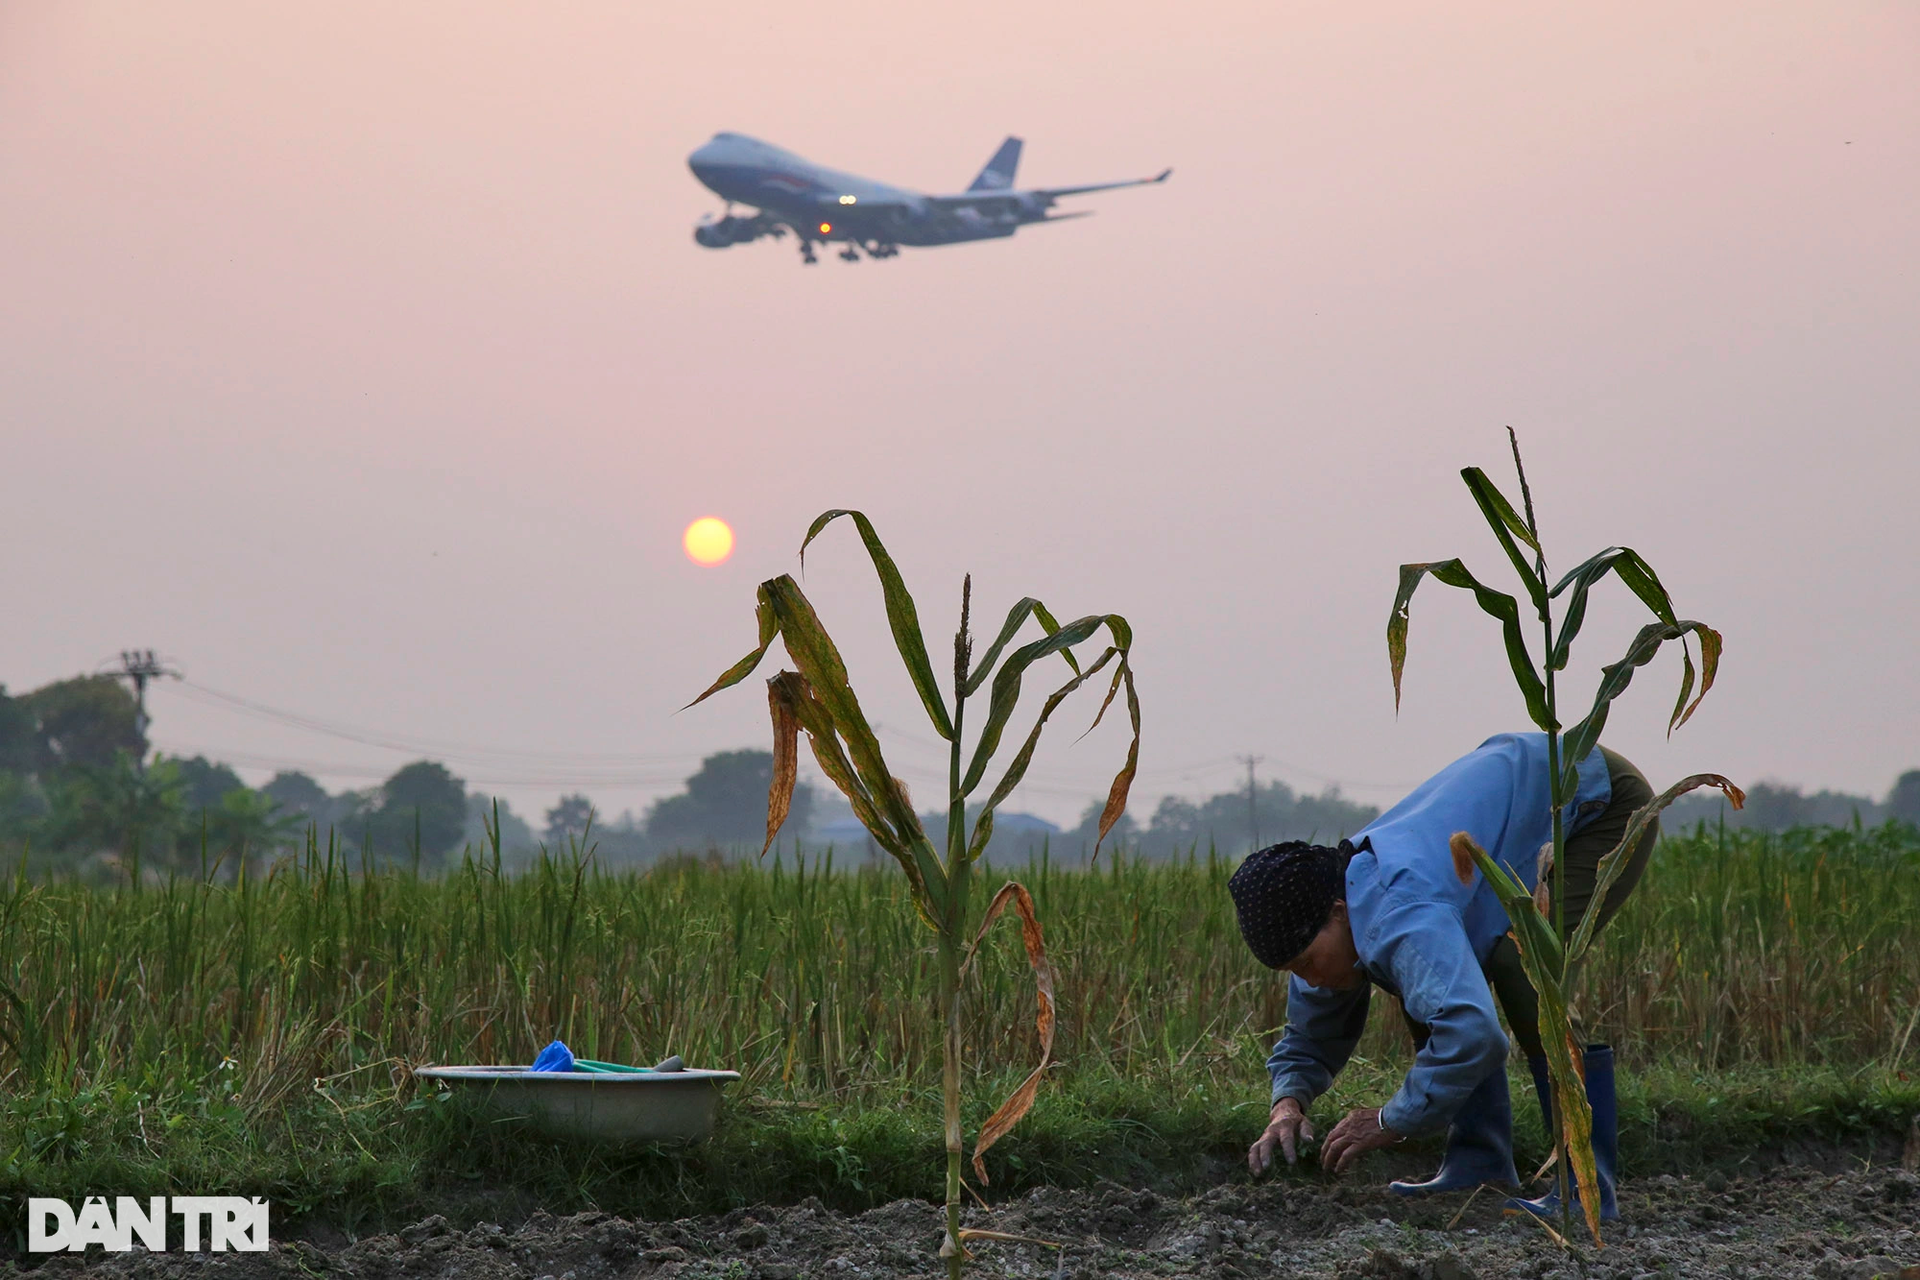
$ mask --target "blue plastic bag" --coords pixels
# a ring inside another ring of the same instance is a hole
[[[533,1062],[530,1069],[536,1072],[571,1072],[576,1070],[574,1056],[566,1044],[556,1039],[543,1049]]]

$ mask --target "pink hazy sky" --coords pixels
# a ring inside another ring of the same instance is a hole
[[[1523,725],[1490,619],[1436,587],[1416,599],[1405,705],[1396,719],[1382,638],[1399,562],[1460,555],[1492,577],[1504,566],[1455,475],[1467,463],[1508,477],[1504,424],[1519,428],[1556,567],[1617,541],[1648,555],[1682,607],[1726,634],[1722,684],[1685,731],[1662,737],[1678,661],[1664,658],[1623,700],[1608,737],[1660,782],[1701,768],[1879,793],[1920,758],[1915,424],[1920,403],[1920,11],[1910,5],[1356,6],[1342,4],[837,6],[743,4],[13,4],[0,10],[0,409],[5,558],[0,677],[14,691],[88,669],[130,644],[160,649],[202,686],[422,744],[529,817],[577,786],[614,814],[672,790],[706,751],[767,742],[758,686],[673,713],[751,643],[753,583],[788,569],[808,519],[832,505],[868,510],[902,562],[935,645],[951,634],[964,570],[987,617],[1032,593],[1063,615],[1119,610],[1134,622],[1145,730],[1136,816],[1162,795],[1228,788],[1251,752],[1265,775],[1383,803],[1489,733]],[[802,270],[790,242],[705,252],[689,232],[719,202],[692,180],[683,157],[719,128],[750,132],[828,164],[926,190],[960,189],[1007,132],[1027,138],[1023,182],[1054,185],[1177,170],[1167,186],[1088,198],[1097,217],[996,242]],[[834,530],[806,577],[922,802],[934,795],[942,757],[886,642],[876,587],[850,530]],[[333,787],[369,784],[416,754],[310,734],[165,685],[151,696],[158,748],[234,759],[250,779],[302,765]],[[1068,821],[1103,787],[1124,746],[1110,726],[1075,743],[1092,703],[1063,717],[1013,806]],[[1630,596],[1606,591],[1567,682],[1583,694],[1641,620]],[[706,513],[732,521],[739,549],[719,570],[691,566],[678,535]]]

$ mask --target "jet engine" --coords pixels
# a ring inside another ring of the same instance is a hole
[[[779,237],[786,229],[763,214],[751,217],[728,215],[715,219],[710,217],[703,219],[693,232],[696,243],[704,247],[717,249],[748,242],[767,235]]]

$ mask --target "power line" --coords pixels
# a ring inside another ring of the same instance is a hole
[[[135,681],[143,732],[147,722],[144,707],[144,683],[161,675],[176,679],[178,691],[190,700],[325,737],[412,755],[438,757],[472,772],[475,784],[496,786],[625,787],[651,788],[685,782],[685,770],[698,765],[705,753],[564,752],[471,745],[383,730],[282,708],[192,680],[158,662],[150,650],[123,653],[121,674]],[[1143,768],[1136,776],[1136,784],[1164,788],[1176,782],[1193,783],[1228,766],[1248,763],[1245,756],[1218,756],[1181,765]],[[1085,798],[1098,787],[1060,771],[1029,770],[1018,790],[1058,798]],[[316,765],[241,752],[222,755],[251,767],[301,768],[341,776],[384,777],[365,766]],[[1283,761],[1273,761],[1288,772],[1319,783],[1365,791],[1402,791],[1415,784],[1342,780]],[[949,746],[886,724],[874,729],[909,747],[945,755]],[[945,785],[945,768],[907,764],[900,773],[930,784]],[[1257,836],[1257,811],[1249,818]]]
[[[699,753],[623,753],[557,752],[469,745],[388,732],[286,710],[182,678],[180,692],[192,700],[233,710],[323,736],[405,753],[502,762],[617,768],[648,764],[681,764],[700,760]]]

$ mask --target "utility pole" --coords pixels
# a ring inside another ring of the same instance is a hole
[[[1258,832],[1255,776],[1254,769],[1257,764],[1265,758],[1249,754],[1237,757],[1247,768],[1247,796],[1249,808],[1249,826],[1252,843],[1251,850],[1258,850],[1261,846]]]
[[[122,669],[118,674],[131,681],[136,695],[136,732],[144,745],[149,719],[146,712],[144,698],[148,681],[164,676],[180,679],[180,673],[162,665],[156,658],[153,649],[143,650],[127,650],[120,653]],[[144,752],[136,764],[139,771],[145,772]]]

